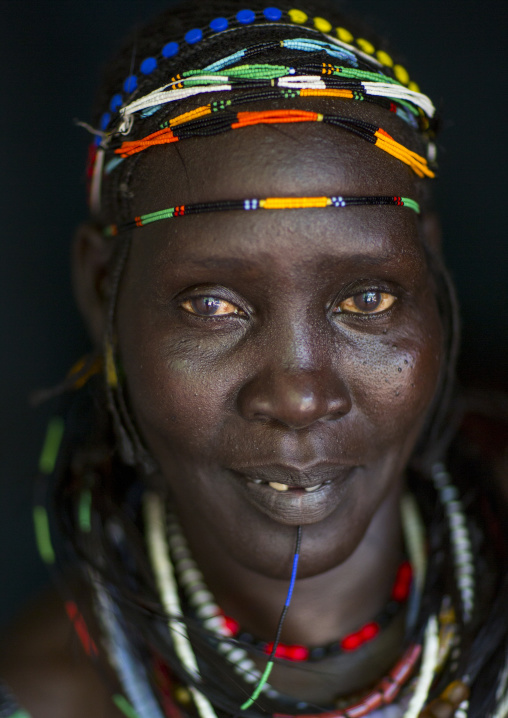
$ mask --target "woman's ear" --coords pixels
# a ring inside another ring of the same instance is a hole
[[[72,273],[74,293],[79,309],[87,326],[91,338],[96,348],[101,348],[105,329],[109,295],[108,284],[111,256],[113,251],[114,243],[111,239],[105,238],[99,230],[92,224],[83,224],[78,229],[74,238],[72,256]]]

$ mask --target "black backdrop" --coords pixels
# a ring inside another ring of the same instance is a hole
[[[171,4],[171,0],[0,0],[0,147],[1,255],[0,268],[1,375],[0,474],[0,625],[47,579],[34,551],[30,522],[30,485],[44,431],[48,408],[31,410],[27,397],[33,389],[55,384],[87,347],[86,336],[74,306],[68,272],[70,239],[76,223],[85,218],[84,165],[88,135],[73,125],[73,118],[88,119],[93,92],[102,66],[129,27]],[[508,161],[506,145],[508,24],[508,4],[503,0],[405,0],[349,0],[345,7],[364,16],[407,57],[410,73],[439,106],[444,117],[440,154],[439,205],[442,213],[446,256],[458,286],[464,323],[464,345],[460,373],[466,381],[508,389],[508,281],[505,180]]]

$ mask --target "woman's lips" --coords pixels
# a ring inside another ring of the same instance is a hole
[[[323,520],[340,505],[345,486],[353,476],[357,467],[351,466],[336,466],[324,465],[303,471],[277,465],[272,466],[249,468],[241,472],[233,472],[239,481],[249,502],[275,521],[288,525],[299,525],[316,523]]]

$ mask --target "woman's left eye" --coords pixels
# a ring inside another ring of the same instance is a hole
[[[242,314],[241,310],[232,303],[214,296],[200,296],[185,300],[180,307],[191,314],[203,317],[232,316]]]
[[[359,314],[368,315],[379,314],[391,308],[397,298],[392,294],[376,290],[368,290],[349,297],[337,304],[334,311],[337,313]]]

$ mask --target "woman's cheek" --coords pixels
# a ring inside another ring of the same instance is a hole
[[[410,432],[411,427],[420,426],[431,403],[438,385],[443,352],[441,324],[436,312],[431,321],[425,322],[423,332],[418,324],[407,324],[403,331],[391,333],[385,337],[378,337],[374,345],[365,337],[359,343],[364,346],[352,357],[350,380],[354,402],[364,417],[386,436]]]
[[[127,390],[136,420],[149,443],[153,436],[163,440],[166,446],[191,451],[204,448],[220,430],[222,413],[227,394],[227,384],[221,362],[214,361],[203,348],[199,341],[189,339],[174,341],[165,337],[149,337],[141,335],[138,342],[125,341],[123,352],[126,357],[125,372],[127,379]]]

